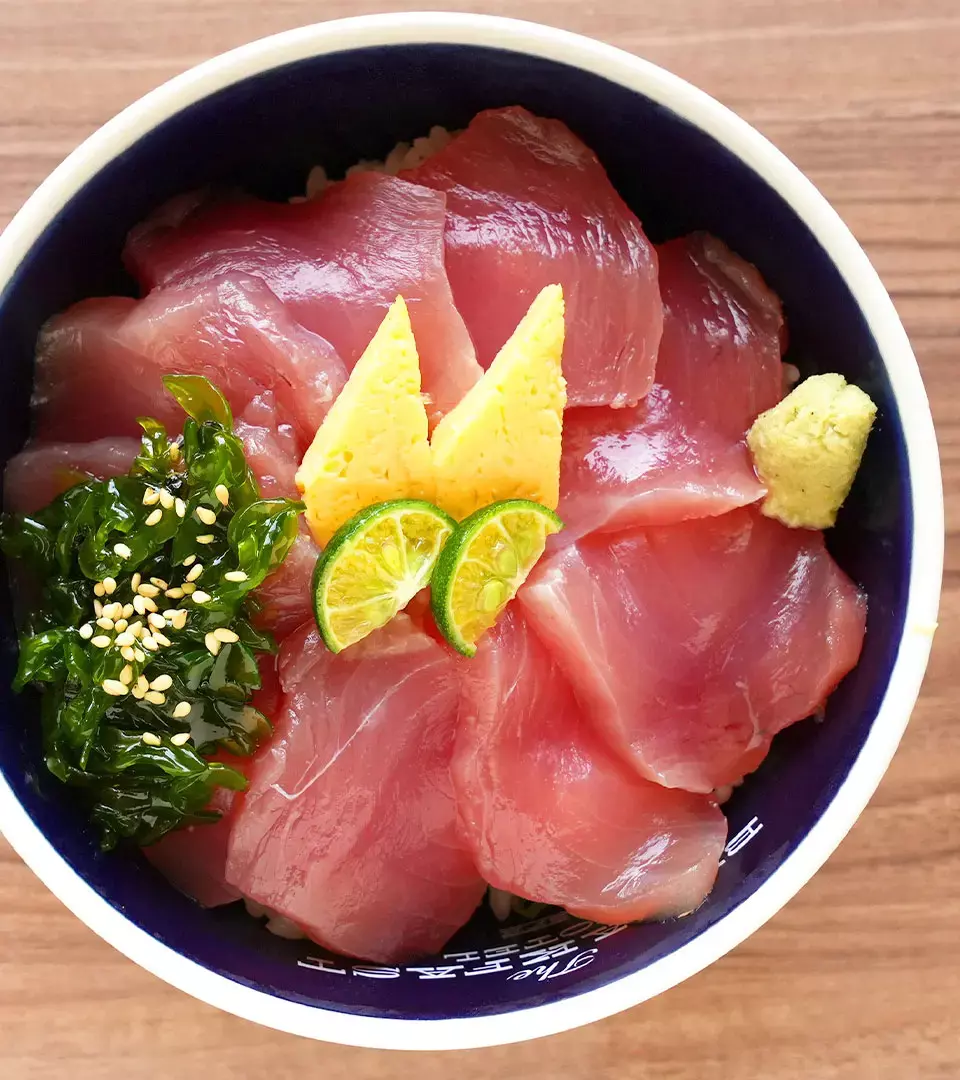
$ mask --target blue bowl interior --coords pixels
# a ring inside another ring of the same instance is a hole
[[[807,721],[779,736],[768,759],[728,803],[731,842],[716,887],[705,905],[685,919],[608,931],[557,913],[500,927],[483,908],[440,956],[410,968],[378,968],[335,959],[311,944],[277,940],[235,906],[206,912],[177,893],[134,851],[103,855],[63,789],[43,772],[38,751],[36,698],[9,691],[15,664],[15,635],[8,594],[0,600],[0,768],[30,815],[75,870],[126,917],[183,955],[240,983],[311,1005],[377,1016],[447,1018],[503,1012],[575,995],[640,969],[696,937],[740,904],[771,876],[809,831],[840,788],[870,729],[886,687],[900,636],[905,604],[912,517],[902,432],[879,351],[848,289],[807,227],[776,193],[720,145],[668,110],[599,76],[505,51],[456,46],[402,46],[351,51],[304,61],[248,79],[176,115],[134,145],[79,191],[37,242],[0,299],[0,463],[17,451],[27,435],[33,347],[40,324],[68,304],[90,295],[134,292],[119,260],[125,232],[168,196],[210,182],[233,183],[276,198],[301,192],[309,167],[320,162],[335,173],[361,157],[382,157],[396,141],[425,133],[434,124],[460,128],[480,109],[516,103],[567,122],[602,158],[616,186],[656,241],[697,229],[710,230],[759,267],[784,301],[791,334],[790,358],[805,374],[836,369],[866,388],[880,406],[862,474],[829,542],[841,566],[869,592],[868,630],[862,662],[831,698],[823,722]]]

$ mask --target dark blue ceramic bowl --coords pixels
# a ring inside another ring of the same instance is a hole
[[[753,932],[804,884],[850,828],[882,776],[904,729],[920,685],[936,617],[943,547],[942,496],[933,427],[916,363],[892,304],[855,239],[809,182],[755,131],[701,92],[643,61],[586,39],[529,24],[479,17],[435,14],[379,16],[311,27],[252,45],[205,64],[147,96],[96,133],[43,184],[0,239],[0,463],[17,451],[26,437],[34,342],[42,321],[83,296],[133,291],[119,255],[127,230],[171,195],[213,181],[228,181],[276,198],[298,193],[312,164],[336,171],[361,158],[374,158],[436,124],[460,128],[480,109],[516,103],[566,121],[597,153],[655,241],[699,228],[715,233],[759,268],[784,301],[791,332],[791,359],[805,373],[837,370],[867,389],[879,406],[879,418],[855,489],[829,542],[839,562],[869,593],[868,629],[862,661],[830,700],[824,722],[803,722],[778,738],[765,765],[739,789],[728,806],[731,838],[716,887],[706,904],[690,917],[659,924],[604,928],[555,913],[532,923],[500,926],[483,910],[440,955],[411,968],[371,967],[325,955],[308,943],[279,940],[238,908],[204,911],[176,892],[136,854],[102,854],[38,759],[36,700],[10,693],[16,646],[8,596],[0,610],[0,824],[13,846],[57,895],[103,937],[145,967],[201,999],[279,1029],[344,1043],[403,1048],[467,1047],[519,1040],[569,1028],[640,1002],[704,967]]]

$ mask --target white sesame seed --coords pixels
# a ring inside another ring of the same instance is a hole
[[[204,604],[209,602],[212,598],[209,594],[201,590],[195,590],[192,595],[192,599],[195,604]]]
[[[128,649],[133,646],[136,639],[129,629],[118,634],[114,642],[122,649]],[[126,659],[130,659],[130,657],[125,657]]]
[[[100,581],[94,584],[93,590],[96,597],[103,597],[105,594],[105,590],[103,585]]]
[[[162,647],[169,647],[171,644],[171,640],[159,631],[155,630],[152,636],[155,643],[156,643]]]
[[[172,686],[173,682],[172,677],[168,674],[162,674],[152,681],[149,684],[150,689],[156,691],[166,691]]]
[[[203,545],[208,545],[214,542],[215,538],[213,534],[204,534],[196,537],[196,543]]]
[[[121,654],[124,659],[131,663],[135,662],[135,654],[133,649],[129,645],[121,647]]]
[[[224,579],[231,582],[242,582],[247,580],[248,576],[244,571],[238,570],[232,570],[234,571],[229,571],[224,574]]]
[[[135,659],[138,663],[142,663],[146,660],[146,656],[144,652],[138,647],[134,647],[134,651]]]
[[[141,575],[139,572],[135,572],[131,578],[130,585],[131,591],[135,593],[139,587],[141,580]]]
[[[163,616],[156,613],[151,613],[148,617],[148,621],[151,626],[163,630],[166,626],[166,621]]]
[[[151,577],[149,581],[161,591],[169,588],[169,583],[163,579],[158,577]]]
[[[123,543],[116,543],[113,549],[115,554],[121,558],[128,559],[132,556],[132,552],[129,546]]]
[[[129,619],[134,613],[135,609],[132,603],[124,604],[122,609],[121,614],[124,619]]]
[[[162,741],[157,734],[150,732],[144,732],[141,736],[142,742],[150,746],[156,747],[162,745]]]
[[[163,513],[161,508],[158,507],[150,513],[145,520],[145,524],[148,526],[153,526],[159,523],[162,519]]]
[[[183,560],[182,565],[185,567],[189,567],[195,562],[197,558],[196,554],[190,554]]]
[[[104,609],[103,604],[99,600],[95,600],[93,605],[97,617],[102,617]]]
[[[101,618],[96,621],[97,626],[105,630],[114,630],[114,623],[112,619],[106,618]]]
[[[204,641],[206,648],[211,654],[215,656],[220,652],[221,644],[212,632],[208,632],[205,636]]]
[[[79,633],[82,639],[89,640],[92,638],[94,632],[93,627],[90,623],[85,623],[79,629]]]
[[[139,586],[137,591],[139,595],[146,597],[152,598],[157,596],[161,590],[155,585],[148,583],[144,583]]]
[[[114,578],[110,577],[106,577],[103,581],[104,592],[108,595],[112,595],[116,589],[117,584]]]
[[[180,599],[184,594],[182,588],[175,587],[165,591],[165,597],[173,599]]]
[[[187,717],[192,711],[192,706],[189,702],[181,701],[177,705],[173,711],[173,718],[180,719]]]
[[[155,612],[158,610],[157,605],[155,601],[149,597],[143,597],[145,612]]]
[[[149,681],[142,673],[138,678],[134,692],[139,692],[140,696],[146,693],[149,689]]]
[[[190,595],[196,591],[196,587],[195,583],[191,582],[186,582],[182,587],[182,592],[186,595]]]
[[[189,571],[186,577],[187,582],[191,582],[196,581],[201,575],[203,571],[203,565],[197,562]]]
[[[107,635],[99,635],[91,639],[91,644],[98,648],[104,649],[110,646],[111,640]]]
[[[122,669],[119,676],[119,681],[126,686],[129,686],[133,681],[133,667],[128,663]]]
[[[201,506],[196,507],[196,515],[201,522],[207,525],[211,525],[215,524],[217,517],[216,513],[207,507]]]
[[[172,744],[179,747],[185,745],[191,737],[191,732],[181,732],[172,736],[170,740]]]
[[[229,491],[225,484],[220,483],[215,488],[215,494],[220,503],[224,506],[229,505]]]
[[[158,650],[158,646],[152,635],[145,633],[140,638],[141,647],[150,652],[154,652]]]
[[[128,687],[118,680],[108,679],[102,682],[102,688],[108,694],[115,697],[124,696],[128,693]]]
[[[159,705],[163,705],[166,701],[165,695],[161,693],[153,691],[149,691],[144,695],[144,699],[151,704]]]
[[[118,633],[122,632],[126,630],[128,624],[126,618],[121,618],[115,622],[114,628]]]
[[[184,518],[186,513],[186,506],[184,502],[180,497],[175,500],[175,510],[179,518]]]
[[[227,644],[234,643],[240,640],[238,635],[233,631],[225,627],[219,627],[213,630],[214,636],[221,642]]]
[[[178,444],[171,442],[169,446],[169,451],[168,451],[170,459],[174,463],[178,461],[180,457],[180,448]]]
[[[144,600],[144,597],[137,593],[133,600],[133,607],[137,614],[144,615],[146,611]]]
[[[164,488],[159,488],[159,499],[161,507],[165,509],[171,509],[174,505],[174,496]]]
[[[145,506],[154,506],[159,500],[159,492],[155,489],[149,486],[144,492],[142,500],[142,504]]]

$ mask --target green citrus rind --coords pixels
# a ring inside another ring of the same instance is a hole
[[[443,546],[456,528],[456,522],[441,509],[424,500],[400,499],[371,505],[354,516],[336,532],[318,559],[313,576],[313,604],[316,623],[327,648],[336,653],[354,644],[391,620],[430,580]]]
[[[484,632],[492,627],[542,555],[548,537],[563,528],[563,523],[556,513],[541,504],[523,499],[512,499],[490,504],[466,518],[446,542],[434,569],[431,588],[433,614],[438,627],[449,643],[466,657],[475,655],[477,642]]]

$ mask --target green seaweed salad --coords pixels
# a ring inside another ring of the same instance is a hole
[[[172,375],[163,382],[187,414],[181,438],[171,440],[160,422],[142,417],[142,448],[126,476],[77,483],[38,513],[0,517],[0,548],[28,570],[21,583],[28,612],[22,626],[15,690],[35,683],[42,691],[42,729],[46,765],[56,777],[77,789],[108,849],[124,837],[148,845],[180,825],[218,819],[206,808],[216,787],[243,790],[246,777],[227,763],[207,759],[219,751],[248,756],[270,728],[267,719],[248,702],[261,684],[256,653],[275,651],[274,640],[251,624],[256,605],[249,594],[283,561],[297,534],[301,504],[287,499],[261,499],[223,395],[202,376]]]

